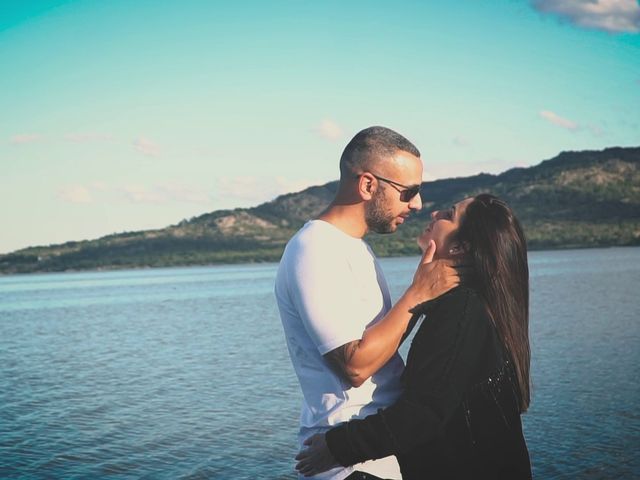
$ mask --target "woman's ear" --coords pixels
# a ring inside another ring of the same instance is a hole
[[[463,255],[467,253],[469,250],[469,246],[467,242],[460,242],[454,241],[450,246],[448,251],[449,255],[455,256],[459,255]]]

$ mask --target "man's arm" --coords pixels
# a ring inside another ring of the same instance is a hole
[[[351,384],[356,387],[361,385],[362,382],[358,382],[358,373],[351,367],[353,357],[360,344],[361,338],[341,346],[325,354],[324,357],[336,373],[343,377]]]
[[[335,371],[354,387],[358,387],[382,367],[396,352],[412,318],[411,308],[420,303],[434,299],[458,285],[459,281],[459,274],[450,262],[441,260],[432,262],[436,244],[432,243],[424,254],[411,285],[403,295],[382,320],[370,326],[365,330],[361,339],[350,342],[327,353],[324,357]]]
[[[337,372],[339,375],[344,376],[349,379],[349,383],[358,382],[358,374],[351,368],[353,357],[360,346],[362,340],[358,339],[341,346],[324,355],[324,357],[329,363],[333,370]],[[423,316],[414,314],[411,318],[408,325],[399,342],[400,346],[410,334],[415,326]],[[360,383],[353,386],[359,386]]]

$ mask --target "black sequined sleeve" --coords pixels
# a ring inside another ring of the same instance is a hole
[[[330,430],[326,437],[329,448],[336,459],[344,466],[356,464],[362,461],[410,451],[418,445],[431,439],[444,425],[462,401],[463,395],[473,381],[473,373],[482,358],[492,328],[489,318],[479,297],[470,289],[459,287],[442,298],[426,311],[426,318],[414,338],[408,357],[404,380],[405,391],[395,404],[361,420],[352,420]]]

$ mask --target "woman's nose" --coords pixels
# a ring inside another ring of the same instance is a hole
[[[439,212],[438,210],[434,210],[431,214],[431,218],[435,220]]]

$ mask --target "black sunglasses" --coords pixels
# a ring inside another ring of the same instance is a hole
[[[409,203],[414,197],[420,193],[421,185],[408,186],[385,178],[374,174],[369,172],[373,177],[381,181],[383,181],[391,185],[394,189],[400,193],[400,201]],[[401,187],[405,190],[402,190],[397,187]]]

